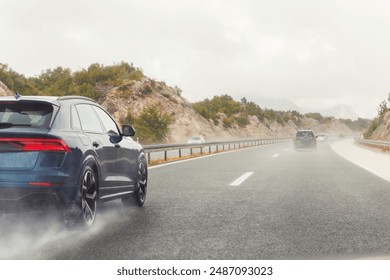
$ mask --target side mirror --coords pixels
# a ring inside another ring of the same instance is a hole
[[[135,130],[132,126],[128,125],[123,125],[122,129],[123,133],[122,132],[123,136],[134,136],[135,134]]]

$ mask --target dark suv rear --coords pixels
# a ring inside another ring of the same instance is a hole
[[[122,131],[109,114],[92,99],[74,96],[56,97],[0,97],[0,213],[11,213],[21,210],[49,211],[53,209],[61,213],[66,222],[78,221],[91,226],[96,216],[98,202],[121,198],[124,205],[135,204],[141,207],[145,200],[147,184],[147,165],[143,148],[129,137],[135,135],[132,126],[123,126]]]
[[[313,131],[311,130],[298,130],[297,132],[293,144],[294,142],[294,148],[297,149],[314,149],[317,147],[317,143],[315,135]]]

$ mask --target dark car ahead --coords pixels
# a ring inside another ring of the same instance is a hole
[[[311,130],[298,130],[295,137],[294,141],[293,141],[295,150],[296,149],[315,149],[317,146],[317,141],[314,132]]]
[[[92,99],[77,96],[49,97],[44,96],[30,97],[0,97],[0,213],[11,213],[21,210],[53,211],[60,213],[66,223],[78,222],[87,225],[92,225],[96,216],[98,203],[120,198],[125,206],[133,204],[142,206],[145,200],[147,187],[147,164],[143,147],[129,137],[134,135],[133,127],[124,125],[121,131],[110,115]]]

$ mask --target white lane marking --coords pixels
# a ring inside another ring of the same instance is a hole
[[[234,182],[231,183],[230,186],[238,186],[252,175],[255,173],[253,172],[247,172],[245,173],[234,181]]]
[[[271,157],[275,158],[281,155],[279,154],[275,154]]]

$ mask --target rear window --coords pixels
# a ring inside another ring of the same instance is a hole
[[[298,131],[297,134],[297,136],[302,137],[309,136],[313,136],[314,138],[314,135],[312,131]]]
[[[0,104],[0,122],[3,126],[8,125],[11,127],[13,126],[28,127],[49,128],[49,127],[53,112],[53,107],[51,104],[43,102],[25,101],[2,101]]]

